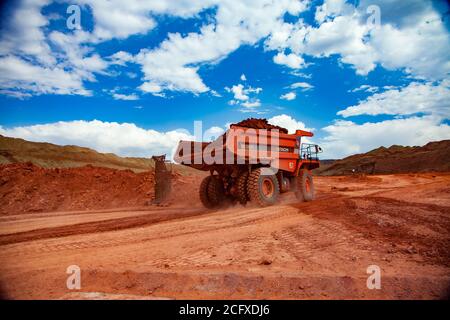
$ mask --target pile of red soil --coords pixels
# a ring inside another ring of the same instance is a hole
[[[266,119],[250,118],[244,120],[237,123],[231,125],[242,127],[244,127],[256,129],[266,129],[270,130],[274,129],[278,130],[282,133],[288,133],[288,130],[284,128],[274,125],[270,124]]]
[[[88,166],[74,168],[52,169],[41,168],[30,163],[18,163],[14,164],[0,165],[0,215],[29,212],[41,212],[71,210],[100,209],[140,206],[149,202],[154,196],[154,171],[135,173],[130,170],[121,170]]]

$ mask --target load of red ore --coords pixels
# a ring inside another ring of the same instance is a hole
[[[265,129],[272,130],[277,129],[281,133],[288,133],[288,130],[282,127],[270,124],[267,120],[268,119],[248,118],[232,125],[232,126],[236,126],[249,128],[258,129]]]

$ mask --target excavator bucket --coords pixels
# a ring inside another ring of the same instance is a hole
[[[161,156],[153,156],[152,158],[155,163],[155,175],[154,184],[155,196],[152,204],[160,204],[164,202],[170,194],[171,188],[172,166],[169,161],[165,161],[166,154]]]

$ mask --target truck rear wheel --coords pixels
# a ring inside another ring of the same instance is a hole
[[[239,202],[243,205],[245,205],[249,200],[248,188],[247,187],[249,174],[248,170],[241,173],[241,174],[238,178],[236,185],[237,191],[237,198]]]
[[[250,198],[250,200],[255,202],[259,205],[264,207],[269,206],[275,204],[278,198],[280,191],[279,187],[278,180],[275,175],[262,175],[262,169],[260,168],[251,172],[249,176],[247,185]]]
[[[200,185],[199,192],[200,199],[203,205],[207,208],[213,208],[214,206],[212,202],[210,200],[208,194],[208,187],[211,180],[211,176],[206,176],[202,181]]]
[[[220,206],[225,198],[225,194],[223,184],[219,177],[217,176],[211,176],[211,179],[208,186],[208,194],[209,200],[214,204],[214,208]]]
[[[200,199],[202,203],[206,208],[213,209],[219,207],[223,200],[224,196],[223,186],[220,180],[215,176],[210,175],[204,178],[201,183],[199,191]]]
[[[312,174],[309,171],[305,170],[301,170],[299,175],[297,178],[297,188],[295,193],[297,197],[299,200],[308,202],[313,200],[315,195],[315,191]]]

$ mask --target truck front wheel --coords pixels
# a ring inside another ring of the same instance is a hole
[[[299,176],[295,179],[297,179],[296,191],[295,193],[297,197],[300,201],[311,201],[313,200],[315,195],[315,191],[312,174],[307,170],[301,169]]]
[[[274,175],[262,175],[262,167],[251,172],[248,179],[248,189],[250,200],[254,202],[263,207],[268,206],[275,204],[278,199],[280,191],[277,177]]]

